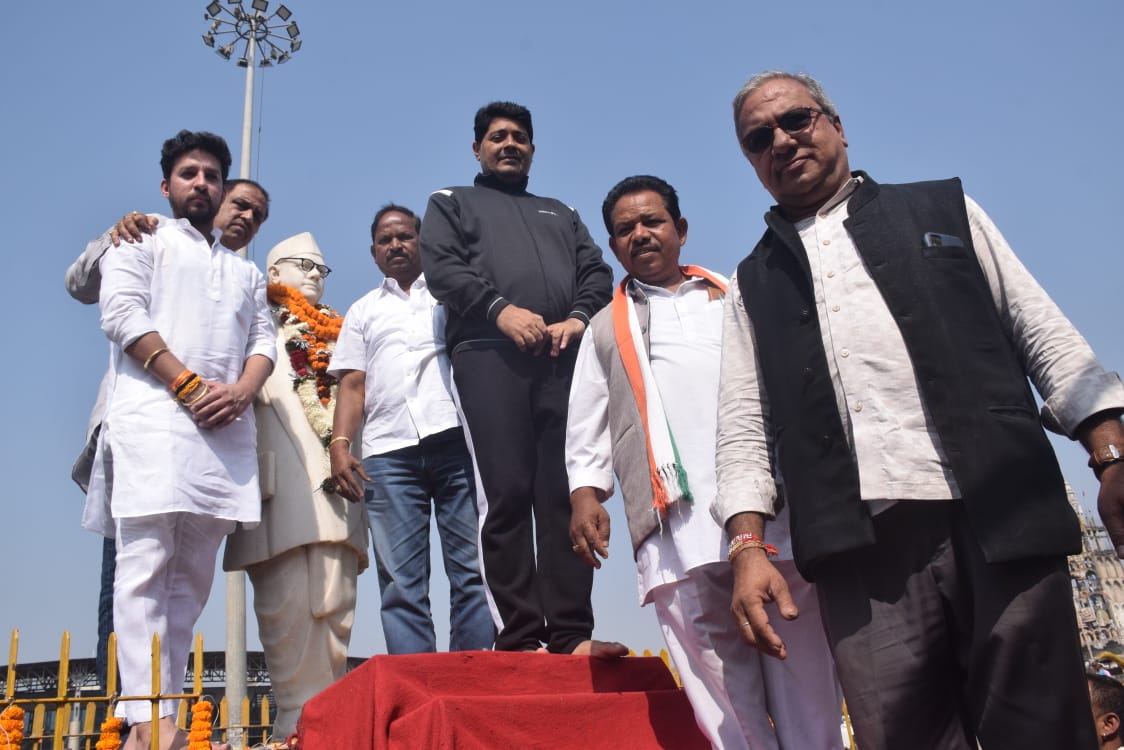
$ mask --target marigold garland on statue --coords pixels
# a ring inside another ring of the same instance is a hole
[[[113,708],[111,704],[108,711],[111,715],[107,717],[101,726],[99,737],[95,746],[96,750],[118,750],[122,744],[120,735],[124,727],[124,720],[112,715]]]
[[[189,742],[188,750],[211,750],[213,706],[209,701],[201,700],[196,700],[192,706],[190,727],[188,737]]]
[[[327,372],[331,356],[342,327],[343,317],[327,305],[312,305],[296,290],[280,284],[270,284],[267,289],[269,301],[273,306],[293,372],[293,385],[310,425],[326,448],[332,436],[331,429],[339,380]]]
[[[24,736],[23,732],[25,716],[25,710],[15,705],[8,705],[0,714],[0,750],[19,750]]]

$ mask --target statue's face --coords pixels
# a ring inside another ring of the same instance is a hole
[[[267,269],[269,282],[290,287],[300,292],[310,304],[317,304],[322,297],[324,286],[324,273],[322,269],[326,268],[322,254],[314,252],[301,252],[278,260]]]

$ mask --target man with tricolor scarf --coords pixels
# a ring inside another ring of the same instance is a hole
[[[840,703],[830,654],[821,628],[811,617],[787,623],[786,639],[800,642],[799,663],[766,659],[742,642],[738,624],[728,616],[733,580],[727,556],[763,542],[739,538],[731,549],[723,531],[707,512],[716,491],[714,462],[724,278],[701,267],[679,265],[680,250],[687,238],[687,220],[681,216],[675,190],[659,177],[637,176],[624,179],[609,192],[602,209],[611,247],[629,275],[618,285],[611,303],[594,317],[579,351],[569,401],[566,455],[572,506],[571,537],[575,552],[596,569],[608,555],[609,517],[603,506],[612,491],[614,470],[618,478],[636,560],[641,604],[652,603],[673,660],[701,728],[715,748],[838,748]],[[816,592],[797,573],[788,548],[786,518],[770,525],[769,548],[803,607],[816,609]]]

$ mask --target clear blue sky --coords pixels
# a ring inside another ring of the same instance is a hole
[[[303,230],[313,232],[333,269],[324,300],[344,309],[380,279],[368,253],[370,220],[378,206],[391,199],[421,211],[431,190],[472,181],[476,165],[470,150],[473,111],[489,99],[515,99],[533,110],[537,150],[530,188],[575,205],[601,243],[600,201],[616,180],[634,173],[659,174],[677,187],[691,230],[683,258],[728,274],[760,234],[769,200],[735,145],[729,100],[746,77],[767,67],[806,71],[820,78],[842,113],[852,164],[884,182],[958,176],[1111,369],[1121,368],[1119,285],[1124,259],[1110,223],[1120,210],[1124,109],[1119,92],[1124,59],[1119,44],[1124,8],[1118,1],[897,3],[879,0],[826,3],[600,1],[512,5],[290,0],[305,46],[288,64],[264,71],[252,171],[273,195],[272,213],[251,253],[260,263],[274,243]],[[78,527],[82,496],[68,476],[108,354],[95,309],[71,301],[62,287],[63,272],[87,243],[127,210],[166,210],[158,192],[160,143],[182,127],[223,133],[238,154],[245,73],[201,44],[205,0],[132,3],[6,3],[0,60],[2,189],[13,358],[29,369],[5,368],[2,382],[9,427],[0,472],[5,481],[2,541],[7,596],[0,610],[0,644],[14,625],[22,630],[21,660],[54,659],[63,629],[72,630],[74,656],[92,655],[100,539]],[[636,605],[635,575],[622,518],[617,512],[611,558],[594,583],[598,634],[642,648],[662,646],[652,613]],[[353,656],[383,652],[375,576],[362,575],[352,649]],[[1078,448],[1058,447],[1066,476],[1091,504],[1097,488]],[[222,584],[220,578],[200,625],[209,648],[222,648]],[[440,630],[445,630],[444,578],[435,570],[434,590]]]

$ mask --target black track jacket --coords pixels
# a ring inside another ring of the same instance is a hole
[[[420,249],[426,281],[431,294],[448,307],[447,344],[450,354],[459,348],[510,342],[495,326],[497,314],[510,303],[540,314],[548,325],[575,316],[588,325],[592,316],[611,299],[612,272],[576,211],[559,201],[526,192],[526,182],[513,186],[483,174],[477,176],[473,187],[452,187],[431,194],[420,232]]]

